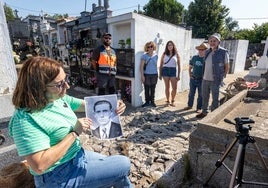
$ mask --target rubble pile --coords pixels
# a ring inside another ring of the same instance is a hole
[[[170,185],[167,187],[179,187],[182,183],[185,173],[185,161],[183,156],[187,154],[189,142],[188,138],[190,134],[195,128],[195,124],[186,121],[178,112],[169,110],[165,108],[158,107],[156,108],[138,108],[133,111],[126,113],[121,116],[121,124],[123,127],[124,135],[122,138],[111,140],[99,140],[93,137],[89,131],[82,135],[81,138],[84,148],[104,154],[108,155],[121,154],[129,157],[132,165],[131,168],[130,180],[134,184],[136,188],[143,187],[157,187],[157,185]]]

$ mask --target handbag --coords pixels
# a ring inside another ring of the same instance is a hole
[[[146,69],[146,67],[150,60],[151,60],[151,56],[146,62],[145,64],[144,62],[144,72]]]

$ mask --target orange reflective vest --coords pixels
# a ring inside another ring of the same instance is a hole
[[[98,69],[99,73],[106,74],[110,74],[115,75],[116,73],[116,54],[114,49],[110,48],[110,50],[106,50],[104,46],[101,46],[100,49],[100,53],[98,61]]]

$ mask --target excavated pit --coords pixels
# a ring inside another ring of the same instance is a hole
[[[246,146],[245,160],[244,164],[243,179],[247,181],[264,182],[268,184],[268,170],[264,166],[261,159],[258,154],[260,152],[264,160],[268,165],[268,92],[261,90],[246,90],[242,91],[226,102],[213,112],[209,113],[207,117],[198,122],[198,127],[190,136],[189,151],[191,164],[194,175],[198,181],[205,183],[216,168],[216,161],[220,160],[229,167],[232,171],[237,151],[239,140],[236,143],[233,148],[226,152],[226,150],[233,141],[240,137],[236,137],[239,130],[248,130],[249,135],[256,140],[255,144],[249,142]],[[216,171],[208,183],[210,185],[217,187],[227,187],[231,179],[231,175],[222,164]],[[243,127],[226,123],[223,119],[228,119],[235,123],[234,118],[248,117],[256,122],[254,123],[243,124]],[[244,184],[243,187],[255,187],[252,185]],[[247,129],[250,124],[251,130]],[[255,149],[256,145],[259,149]],[[226,155],[226,159],[222,157]]]

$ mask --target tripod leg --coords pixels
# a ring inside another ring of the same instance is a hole
[[[243,173],[244,167],[245,154],[246,146],[247,145],[243,144],[242,151],[241,150],[241,155],[239,163],[239,169],[237,175],[237,184],[240,185],[242,184]]]
[[[244,144],[239,144],[237,153],[234,166],[232,175],[231,180],[229,186],[229,188],[233,188],[234,187],[234,183],[235,181],[238,168],[238,166],[240,162],[242,151],[244,146],[242,145]]]
[[[253,144],[255,148],[255,149],[257,152],[257,153],[259,156],[263,164],[263,165],[267,171],[268,173],[268,167],[263,157],[257,144],[255,143],[257,142],[253,142]]]
[[[209,181],[210,181],[213,176],[217,170],[222,164],[222,163],[227,156],[238,140],[237,136],[228,147],[221,158],[217,161],[215,165],[216,167],[216,168],[212,173],[208,179],[205,183],[204,186],[207,186]]]

